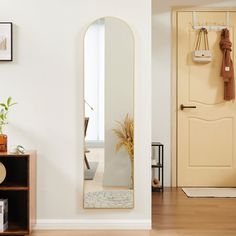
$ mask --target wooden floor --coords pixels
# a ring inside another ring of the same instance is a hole
[[[158,193],[153,193],[153,229],[160,235],[180,235],[213,236],[221,236],[236,235],[236,198],[188,198],[181,189],[172,188],[174,189],[166,189],[162,196]]]
[[[236,199],[225,198],[221,199],[207,198],[187,198],[181,189],[172,188],[168,188],[162,193],[153,193],[153,229],[150,231],[38,231],[33,233],[33,236],[101,236],[146,236],[183,236],[187,235],[194,236],[236,236]]]

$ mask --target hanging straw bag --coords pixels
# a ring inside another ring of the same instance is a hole
[[[193,52],[193,61],[195,62],[202,63],[206,63],[211,61],[212,59],[212,54],[210,50],[209,50],[208,33],[207,29],[203,28],[201,28],[198,33],[197,38],[195,50]],[[204,50],[200,50],[201,43],[202,39],[204,42]]]

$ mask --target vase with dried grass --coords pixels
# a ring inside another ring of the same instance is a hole
[[[131,189],[133,189],[134,185],[134,122],[132,118],[127,114],[123,122],[124,123],[118,122],[117,122],[119,126],[118,128],[113,129],[114,133],[117,135],[118,139],[118,141],[116,145],[116,151],[119,151],[123,146],[128,153],[130,159],[131,165]]]

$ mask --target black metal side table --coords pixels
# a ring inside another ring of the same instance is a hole
[[[162,143],[158,142],[152,142],[152,148],[158,149],[157,150],[157,158],[152,159],[152,162],[154,159],[155,163],[152,163],[152,168],[154,172],[154,178],[156,178],[155,176],[156,172],[155,170],[157,170],[157,181],[158,180],[160,184],[155,187],[152,186],[152,191],[154,192],[158,192],[162,191],[163,193],[164,187],[164,145]]]

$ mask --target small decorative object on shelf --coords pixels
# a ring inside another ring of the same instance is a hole
[[[8,199],[0,199],[0,232],[5,232],[3,231],[7,230],[8,226]]]
[[[152,142],[152,150],[154,155],[152,158],[153,179],[152,182],[152,190],[153,192],[162,191],[163,193],[164,187],[164,146],[162,143],[158,142]],[[157,154],[157,159],[156,157],[155,153],[156,154]],[[157,178],[156,176],[157,173]],[[156,151],[157,148],[157,152]]]
[[[1,110],[0,111],[0,152],[7,152],[7,135],[3,134],[3,127],[9,122],[7,122],[9,110],[12,106],[16,104],[12,102],[12,98],[10,97],[8,97],[7,101],[4,103],[0,103]]]
[[[0,162],[0,184],[5,180],[6,176],[6,169],[4,165],[2,165],[4,164]]]
[[[152,180],[152,187],[155,188],[160,188],[161,186],[161,184],[159,180],[155,178]]]
[[[25,152],[25,150],[23,146],[19,145],[14,145],[10,147],[10,151],[8,151],[12,154],[24,154]]]

